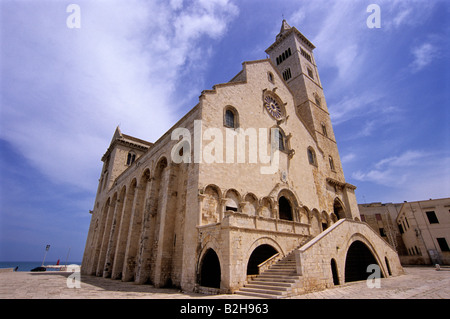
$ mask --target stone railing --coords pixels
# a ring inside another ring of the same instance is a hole
[[[266,270],[272,265],[278,261],[281,257],[279,252],[268,259],[257,265],[258,269],[258,273],[260,274]]]
[[[222,221],[222,227],[256,230],[297,235],[308,236],[309,234],[309,228],[312,227],[308,224],[299,222],[259,216],[249,215],[242,213],[230,211],[226,211],[224,214],[224,218]]]

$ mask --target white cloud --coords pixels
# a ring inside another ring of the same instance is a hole
[[[384,167],[405,167],[420,164],[419,161],[423,160],[425,157],[430,156],[426,152],[420,151],[409,151],[409,150],[398,156],[391,157],[381,160],[375,164],[375,168],[380,169]]]
[[[412,49],[412,53],[414,57],[414,59],[410,66],[413,73],[417,72],[421,70],[430,64],[431,64],[434,59],[434,58],[438,56],[438,51],[437,47],[436,47],[430,43],[424,43],[419,46]]]
[[[202,88],[199,81],[186,81],[186,85],[178,86],[181,77],[193,70],[199,71],[206,62],[210,47],[203,45],[202,37],[217,39],[223,35],[229,23],[238,13],[237,7],[229,1],[191,1],[187,4],[182,1],[134,1],[77,1],[81,8],[81,29],[70,29],[66,27],[66,4],[57,2],[21,3],[7,3],[2,6],[2,37],[8,45],[3,47],[1,52],[2,88],[1,126],[0,137],[9,141],[35,166],[56,182],[66,183],[93,190],[99,175],[100,159],[107,147],[116,125],[120,124],[124,133],[152,141],[157,139],[194,105],[186,105],[195,90],[197,97]]]
[[[450,157],[448,152],[430,152],[414,150],[409,150],[398,155],[380,160],[371,167],[367,168],[365,171],[361,170],[356,171],[350,176],[354,179],[360,182],[374,183],[382,187],[389,188],[392,200],[399,200],[399,198],[407,200],[415,200],[425,198],[432,198],[447,197],[450,192],[450,184],[446,177],[450,174]]]
[[[344,164],[354,161],[357,157],[355,153],[349,153],[347,154],[346,154],[341,158],[341,162]]]

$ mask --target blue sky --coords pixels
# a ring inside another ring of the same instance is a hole
[[[123,0],[99,1],[2,1],[1,5],[0,84],[0,261],[42,260],[46,243],[51,245],[47,260],[65,260],[68,250],[72,261],[81,261],[102,163],[101,159],[118,124],[124,133],[154,142],[196,104],[201,91],[229,80],[240,71],[242,62],[266,58],[265,49],[273,43],[284,18],[316,45],[315,55],[332,119],[347,182],[355,184],[358,202],[397,202],[450,197],[450,137],[449,22],[450,6],[448,1],[325,0],[243,1],[230,0],[164,1]],[[81,10],[81,28],[68,29],[66,7],[72,3],[78,4]],[[365,9],[372,3],[379,5],[381,12],[381,28],[368,29],[366,21],[370,14]]]

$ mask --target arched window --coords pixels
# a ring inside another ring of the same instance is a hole
[[[335,168],[333,159],[330,155],[329,157],[329,161],[330,169],[333,171],[335,171]]]
[[[275,136],[274,142],[278,143],[277,144],[278,150],[283,151],[287,150],[286,149],[286,147],[285,138],[283,133],[280,128],[275,128],[274,132]]]
[[[136,154],[133,152],[129,152],[127,158],[127,165],[130,166],[134,162],[136,158]]]
[[[307,152],[309,164],[317,166],[316,156],[314,151],[311,146],[307,150]]]
[[[328,137],[326,125],[323,123],[321,123],[322,131],[324,136]]]
[[[237,110],[234,108],[230,106],[229,106],[225,108],[224,117],[224,126],[230,128],[237,128],[239,127],[238,114]]]
[[[293,220],[293,217],[291,204],[287,198],[283,196],[281,196],[278,201],[279,207],[279,218],[285,220]]]

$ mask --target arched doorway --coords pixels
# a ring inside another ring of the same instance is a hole
[[[379,265],[376,259],[368,247],[362,242],[357,240],[351,244],[347,252],[345,263],[345,282],[350,282],[355,281],[366,280],[371,273],[367,271],[367,267],[372,264]],[[383,277],[382,273],[380,268],[380,276]]]
[[[293,220],[292,208],[290,203],[288,199],[286,197],[282,196],[281,196],[278,201],[279,207],[279,218],[285,220]]]
[[[215,288],[220,288],[221,276],[221,271],[219,258],[213,249],[208,249],[203,258],[200,268],[200,274],[199,283],[201,286]]]
[[[392,275],[389,263],[387,257],[385,257],[385,261],[388,272],[388,275],[391,276],[392,276]]]
[[[267,244],[264,244],[259,246],[252,252],[247,265],[247,275],[255,275],[259,274],[258,264],[259,265],[260,264],[274,255],[278,253],[278,251],[273,247]]]
[[[335,259],[333,259],[335,258],[331,259],[331,267],[333,280],[333,284],[335,285],[339,285],[339,279],[338,275],[337,266]]]
[[[338,219],[342,219],[345,218],[345,212],[342,204],[341,201],[336,198],[334,201],[333,209],[334,213],[337,217]]]

